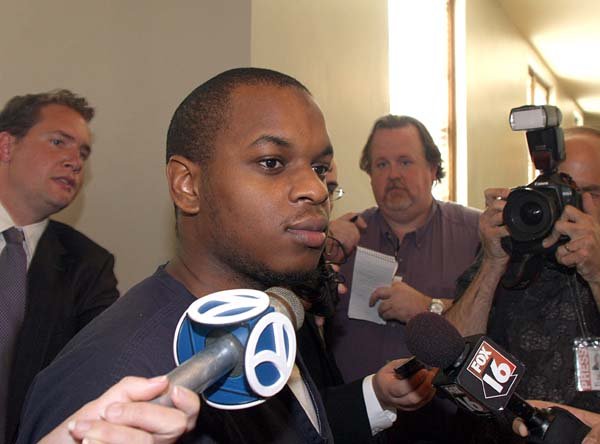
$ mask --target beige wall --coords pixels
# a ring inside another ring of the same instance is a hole
[[[527,169],[528,153],[524,133],[511,131],[507,121],[510,109],[527,103],[528,66],[532,65],[548,82],[555,83],[555,79],[531,47],[508,19],[496,0],[466,0],[466,82],[468,177],[468,205],[484,207],[483,189],[493,186],[511,186],[522,185],[527,182]],[[576,105],[559,89],[555,89],[556,103],[561,109],[565,117],[563,123],[564,128],[573,125],[572,111]]]
[[[335,215],[364,208],[374,204],[368,178],[357,166],[360,152],[374,118],[388,112],[387,1],[331,0],[324,2],[305,0],[286,2],[275,0],[252,0],[252,65],[277,69],[295,76],[310,88],[323,109],[340,168],[340,182],[348,193],[336,206]],[[508,126],[509,109],[526,103],[529,65],[533,66],[548,83],[555,84],[556,80],[543,62],[508,19],[496,0],[466,0],[466,66],[467,146],[458,147],[467,151],[468,179],[467,204],[483,207],[483,189],[492,186],[513,186],[527,183],[528,155],[524,133],[513,133]],[[572,113],[575,104],[556,87],[552,92],[565,116],[563,126],[573,125]]]
[[[374,203],[367,175],[358,169],[359,154],[374,119],[388,112],[387,0],[218,0],[179,0],[167,3],[161,0],[129,0],[28,2],[5,0],[1,11],[6,19],[0,29],[0,51],[4,56],[0,72],[0,100],[3,104],[12,95],[66,86],[88,97],[99,111],[93,125],[95,140],[85,188],[74,204],[57,218],[70,223],[112,251],[117,258],[117,270],[121,291],[143,278],[171,256],[174,247],[172,210],[164,180],[164,139],[170,116],[185,94],[212,75],[230,67],[249,65],[273,68],[294,75],[311,89],[324,112],[340,169],[340,182],[349,194],[336,204],[336,215],[370,206]],[[507,123],[509,109],[525,103],[528,65],[533,62],[550,82],[554,80],[494,0],[467,0],[466,5],[466,85],[468,162],[469,170],[468,204],[482,207],[482,189],[495,185],[515,186],[526,183],[527,152],[523,133],[511,133]],[[557,102],[567,117],[574,104],[556,90]]]
[[[30,2],[9,0],[2,3],[3,24],[0,28],[0,53],[4,56],[0,71],[0,102],[4,103],[13,95],[66,87],[86,96],[98,110],[92,126],[95,136],[92,156],[87,167],[87,182],[76,202],[58,217],[79,229],[114,253],[117,259],[116,271],[122,291],[151,273],[173,253],[173,218],[164,175],[164,152],[166,129],[174,109],[191,89],[224,69],[250,63],[250,0],[179,0],[172,2],[157,0],[122,1],[118,0],[91,1],[63,0]]]
[[[586,126],[590,126],[600,130],[600,115],[596,114],[590,114],[592,113],[588,114],[584,114],[584,123]]]
[[[346,196],[336,204],[335,214],[339,215],[351,210],[360,210],[374,203],[368,178],[358,167],[360,152],[374,120],[389,111],[387,48],[387,0],[329,0],[325,1],[305,0],[284,1],[278,0],[252,0],[252,65],[280,70],[297,78],[310,89],[323,110],[337,159],[340,183],[347,192]]]

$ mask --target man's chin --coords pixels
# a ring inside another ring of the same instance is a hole
[[[62,199],[60,200],[56,200],[52,202],[51,209],[51,213],[48,215],[51,215],[63,210],[69,206],[73,200],[74,199]]]
[[[259,279],[266,287],[281,286],[288,288],[305,284],[308,281],[313,280],[317,271],[316,264],[314,268],[306,270],[292,270],[264,272],[259,276]]]
[[[386,211],[391,212],[395,212],[404,211],[410,208],[412,202],[408,199],[394,199],[392,200],[386,200],[384,203],[384,207]]]

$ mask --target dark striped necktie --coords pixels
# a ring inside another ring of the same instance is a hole
[[[26,298],[27,260],[23,244],[24,238],[21,231],[13,227],[2,232],[6,243],[0,254],[0,442],[4,440],[6,403],[8,394],[10,372],[15,351],[15,346],[17,338],[24,316]]]

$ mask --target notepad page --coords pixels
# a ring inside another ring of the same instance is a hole
[[[353,272],[352,287],[349,303],[348,314],[349,318],[369,321],[382,325],[387,322],[378,315],[378,310],[379,300],[373,307],[369,307],[369,300],[374,290],[379,287],[392,285],[391,284],[397,269],[397,263],[395,257],[362,247],[357,247]]]

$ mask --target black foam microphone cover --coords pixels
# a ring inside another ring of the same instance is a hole
[[[421,361],[430,366],[444,369],[452,366],[461,355],[465,348],[465,341],[455,327],[440,315],[428,312],[424,312],[417,315],[408,322],[406,329],[406,340],[409,351]],[[443,341],[439,339],[443,337]]]

